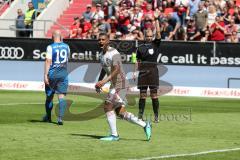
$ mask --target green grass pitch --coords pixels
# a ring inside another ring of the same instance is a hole
[[[154,157],[158,157],[162,159],[181,160],[240,160],[240,150],[226,152],[171,158],[161,158],[160,156],[192,153],[196,153],[205,151],[238,148],[240,147],[240,100],[228,99],[203,98],[173,97],[166,96],[160,97],[160,107],[161,112],[160,123],[156,124],[153,123],[153,133],[151,141],[145,141],[144,129],[119,119],[117,121],[118,129],[120,136],[120,141],[114,142],[102,142],[98,138],[108,134],[108,126],[104,115],[98,117],[87,121],[65,121],[64,126],[59,126],[53,123],[45,123],[39,122],[44,114],[44,106],[45,96],[43,92],[4,91],[0,91],[0,160],[84,160],[107,160],[138,159]],[[85,96],[73,95],[67,97],[75,102],[71,107],[71,112],[75,114],[83,113],[92,109],[102,102],[101,100]],[[146,107],[146,115],[152,114],[151,100],[149,100]],[[138,110],[136,105],[134,106],[128,106],[128,110],[136,114]],[[53,116],[53,121],[56,121],[56,116]],[[54,102],[58,101],[55,97]]]

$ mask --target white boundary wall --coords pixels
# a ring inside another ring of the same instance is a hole
[[[225,98],[240,98],[240,89],[222,88],[217,88],[197,87],[190,87],[174,86],[172,90],[172,91],[165,95],[172,96],[180,96],[201,97],[206,97]],[[18,90],[39,91],[44,91],[44,84],[43,82],[29,81],[9,81],[1,80],[0,83],[0,90]],[[80,93],[87,89],[88,88],[90,92],[95,92],[94,85],[96,84],[82,83],[70,83],[70,85],[69,90],[72,91]],[[138,91],[136,87],[132,89],[130,89],[130,92],[133,92],[138,93]],[[103,92],[108,92],[108,88],[107,85],[104,89],[103,87]],[[161,92],[161,87],[160,90]]]

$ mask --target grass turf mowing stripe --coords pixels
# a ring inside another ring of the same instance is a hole
[[[4,104],[0,104],[0,106],[8,106],[21,105],[41,105],[46,103],[6,103]]]
[[[236,151],[240,150],[240,148],[231,148],[233,149],[229,149],[213,150],[205,151],[192,153],[180,154],[170,155],[166,155],[154,157],[149,157],[137,159],[128,159],[131,160],[150,160],[157,159],[170,158],[185,157],[190,156],[203,155],[213,153],[220,153],[225,152]]]

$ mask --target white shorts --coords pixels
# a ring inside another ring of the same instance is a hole
[[[122,106],[126,106],[127,104],[126,93],[127,95],[127,89],[117,89],[111,88],[113,89],[110,89],[106,99],[106,101],[113,104],[114,108],[116,108]]]

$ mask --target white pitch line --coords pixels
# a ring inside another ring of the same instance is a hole
[[[35,105],[46,104],[44,103],[7,103],[3,104],[0,104],[0,106],[8,106],[21,105]]]
[[[149,157],[137,159],[128,159],[131,160],[150,160],[157,159],[170,158],[183,157],[190,156],[203,155],[211,153],[216,153],[227,152],[240,150],[240,148],[231,148],[233,149],[228,149],[216,150],[212,150],[200,152],[193,153],[183,154],[167,155],[160,156],[154,157]]]

